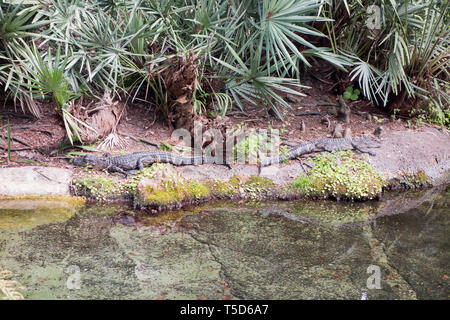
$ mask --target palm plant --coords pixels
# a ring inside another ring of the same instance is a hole
[[[350,74],[352,80],[358,81],[364,95],[378,103],[385,106],[396,96],[402,100],[406,97],[423,97],[438,92],[439,99],[448,100],[448,93],[433,85],[433,77],[440,83],[446,83],[449,76],[449,33],[447,28],[449,3],[445,1],[419,1],[399,0],[357,1],[350,5],[346,2],[332,0],[324,11],[326,16],[336,21],[332,23],[326,23],[332,45],[336,52],[340,50],[355,62]],[[380,28],[370,28],[367,24],[370,19],[367,9],[372,5],[376,5],[378,9]]]
[[[40,109],[32,100],[30,96],[20,90],[20,87],[11,82],[13,76],[18,70],[18,66],[12,62],[16,59],[16,54],[21,47],[21,41],[40,36],[33,31],[37,28],[47,25],[49,21],[36,16],[39,8],[37,6],[24,4],[14,5],[0,1],[0,88],[6,91],[13,96],[15,102],[19,102],[23,110],[28,109],[34,115],[40,117]]]
[[[321,4],[311,0],[272,0],[239,2],[235,1],[218,1],[208,0],[200,2],[194,1],[148,1],[147,7],[140,7],[152,20],[148,22],[156,31],[152,34],[159,35],[158,30],[164,29],[165,41],[162,46],[167,52],[183,55],[192,47],[201,58],[198,66],[200,83],[207,82],[206,88],[216,102],[212,105],[222,105],[217,98],[217,90],[233,98],[239,108],[244,109],[243,100],[252,104],[259,104],[263,100],[281,118],[277,105],[289,107],[279,94],[280,90],[286,92],[297,94],[300,87],[297,77],[300,63],[309,66],[308,58],[321,58],[343,69],[350,62],[347,58],[334,54],[327,48],[318,47],[306,40],[306,37],[324,37],[326,36],[309,25],[313,22],[329,20],[318,15]],[[222,85],[210,85],[216,79],[221,79]],[[162,86],[156,86],[157,81],[151,86],[159,91]],[[156,77],[144,76],[154,81]],[[165,96],[162,92],[158,96]]]
[[[309,66],[311,58],[322,58],[342,69],[349,64],[349,60],[325,48],[318,47],[307,39],[326,36],[313,28],[312,23],[330,21],[319,14],[323,4],[314,0],[276,0],[222,1],[166,0],[130,1],[120,0],[108,1],[50,0],[28,8],[27,15],[19,15],[19,7],[9,8],[8,14],[13,17],[21,16],[16,24],[22,26],[22,32],[34,30],[49,22],[52,27],[40,32],[40,47],[61,45],[60,54],[65,62],[61,71],[64,81],[75,92],[88,91],[92,94],[99,91],[112,90],[116,95],[131,94],[134,99],[145,89],[145,99],[151,92],[165,117],[169,115],[171,106],[163,73],[174,64],[176,57],[187,56],[192,49],[199,58],[196,72],[197,82],[192,100],[198,111],[204,109],[199,103],[210,103],[222,116],[230,109],[232,96],[239,108],[244,109],[243,100],[254,105],[264,101],[281,117],[276,105],[289,106],[279,95],[280,91],[298,94],[299,85],[298,78],[299,64]],[[0,79],[12,89],[11,75],[16,74],[16,78],[33,75],[25,69],[24,61],[1,51],[0,56],[5,56],[10,64],[10,69],[0,66]],[[33,104],[35,95],[19,86],[16,90],[20,96],[28,95],[28,106]],[[205,92],[209,102],[200,100],[195,92]],[[38,52],[45,58],[46,52],[42,49]],[[27,42],[23,33],[17,36]]]
[[[71,113],[74,104],[74,100],[80,96],[69,89],[69,83],[65,78],[64,73],[67,63],[68,57],[61,61],[61,47],[58,47],[55,57],[52,56],[52,51],[50,48],[45,57],[42,57],[34,43],[31,49],[25,42],[21,41],[23,46],[15,54],[17,58],[16,64],[21,66],[22,71],[16,71],[12,81],[22,92],[26,92],[33,100],[39,97],[42,98],[49,96],[56,110],[62,117],[69,140],[72,144],[75,136],[78,140],[82,142],[80,135],[82,130],[95,130],[77,118]]]

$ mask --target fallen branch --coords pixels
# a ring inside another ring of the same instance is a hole
[[[35,150],[40,152],[37,147],[27,147],[25,148],[11,148],[10,150],[11,152],[22,151],[31,150]],[[6,147],[0,146],[0,148],[4,150],[8,150],[8,148]]]
[[[333,103],[320,103],[316,105],[319,106],[335,106],[335,107],[339,106],[339,104]]]
[[[321,115],[321,113],[317,111],[303,111],[305,112],[301,112],[297,114],[294,115],[296,116],[302,116],[317,115]]]
[[[15,141],[19,143],[28,147],[32,147],[29,144],[19,139],[14,137],[10,137],[10,139]],[[0,133],[0,137],[2,137],[6,139],[7,139],[7,135],[1,135]]]
[[[125,133],[118,132],[118,134],[123,136],[128,137],[136,141],[140,142],[156,147],[160,146],[159,145],[142,138],[133,136]]]
[[[30,115],[18,113],[6,111],[7,112],[0,112],[0,116],[4,116],[9,118],[10,117],[22,118],[27,119],[34,119],[35,117]]]
[[[301,166],[305,174],[307,173],[307,172],[301,159],[298,159]]]

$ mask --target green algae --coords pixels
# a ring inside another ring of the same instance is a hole
[[[353,200],[364,200],[376,198],[382,191],[385,181],[376,171],[374,167],[367,162],[357,158],[356,154],[350,151],[337,151],[339,152],[324,153],[318,156],[314,159],[315,165],[308,175],[303,174],[298,176],[291,185],[292,189],[296,190],[310,196],[316,196],[342,198]]]
[[[17,290],[27,290],[19,282],[11,280],[13,274],[11,271],[2,269],[0,265],[0,300],[23,300],[24,298],[23,294]]]
[[[4,196],[0,203],[0,229],[8,229],[12,228],[25,229],[33,228],[39,225],[65,221],[69,219],[84,203],[83,199],[74,197],[56,196],[50,197],[19,197],[19,199],[14,199],[9,196],[7,201]]]
[[[375,217],[385,202],[392,203],[388,193],[382,202],[270,201],[241,200],[237,201],[217,201],[181,210],[169,211],[150,215],[145,212],[136,213],[136,226],[124,226],[103,213],[111,206],[107,214],[116,215],[121,209],[119,205],[93,204],[84,207],[66,221],[52,223],[24,231],[0,229],[0,266],[15,273],[13,278],[28,288],[23,293],[26,299],[140,299],[230,299],[360,299],[368,277],[367,267],[373,264],[381,266],[381,290],[367,290],[367,299],[402,299],[401,291],[417,293],[419,299],[448,299],[448,286],[445,277],[449,249],[448,188],[446,193],[424,198],[419,207],[415,205],[404,214]],[[79,290],[69,290],[66,283],[73,274],[66,271],[72,266],[80,267],[81,285]],[[422,192],[397,193],[399,202],[409,202],[419,197]],[[389,285],[392,267],[399,272],[392,277],[402,277],[408,281],[395,282],[395,287]],[[381,259],[373,246],[387,249]],[[372,234],[367,234],[367,228],[372,229]],[[349,222],[349,227],[340,225]]]
[[[150,215],[144,214],[146,215],[139,215],[138,220],[140,225],[147,227],[152,227],[171,226],[182,220],[186,216],[201,212],[200,208],[195,207],[187,210],[169,210],[163,211]]]
[[[358,203],[353,202],[349,203],[321,201],[307,201],[301,203],[298,205],[293,207],[292,212],[299,216],[306,217],[332,224],[337,225],[366,221],[370,217],[376,214],[378,206],[376,204]]]

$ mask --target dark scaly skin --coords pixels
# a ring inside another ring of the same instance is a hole
[[[320,152],[329,151],[327,152],[342,150],[351,150],[353,149],[363,153],[367,153],[372,156],[375,156],[375,153],[364,148],[377,148],[381,146],[380,142],[364,137],[349,139],[350,138],[327,139],[323,139],[301,144],[299,146],[289,149],[287,153],[278,156],[265,158],[260,162],[259,171],[263,167],[282,162],[288,160],[293,159],[305,154],[316,152]]]
[[[147,165],[154,163],[168,163],[176,165],[210,164],[216,163],[215,157],[205,156],[197,156],[189,157],[167,152],[138,152],[133,154],[112,157],[108,155],[99,156],[91,155],[87,155],[82,157],[78,157],[74,159],[73,163],[78,166],[83,166],[90,165],[99,170],[105,169],[109,172],[118,172],[123,174],[126,176],[131,172],[129,171],[142,170]],[[224,163],[222,164],[230,168],[228,164]]]

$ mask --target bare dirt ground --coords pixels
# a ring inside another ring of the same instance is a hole
[[[336,116],[331,114],[332,104],[337,104],[337,97],[330,84],[312,78],[304,80],[302,84],[312,88],[302,90],[304,97],[287,97],[293,109],[282,109],[283,122],[274,116],[267,117],[264,109],[259,106],[248,106],[244,113],[234,107],[225,121],[227,127],[235,127],[240,124],[253,129],[272,127],[279,130],[282,142],[290,146],[317,139],[330,138],[336,125],[340,123],[344,129],[349,128],[352,136],[370,136],[382,139],[396,135],[401,143],[394,148],[384,148],[383,158],[398,161],[397,153],[400,148],[417,143],[418,138],[423,140],[421,145],[430,152],[437,148],[441,155],[445,149],[450,150],[450,137],[447,130],[435,126],[427,125],[409,127],[405,120],[394,118],[365,99],[347,103],[351,107],[350,124],[337,120]],[[57,150],[63,140],[65,132],[62,121],[54,110],[49,107],[43,106],[43,117],[39,119],[26,116],[12,106],[0,107],[0,167],[12,167],[38,165],[75,169],[64,153],[74,149]],[[158,118],[158,112],[141,103],[132,104],[128,103],[126,115],[121,120],[117,128],[127,146],[107,151],[113,154],[141,151],[157,151],[156,147],[128,137],[142,138],[157,145],[162,142],[174,144],[170,139],[172,131],[165,121]],[[7,117],[10,121],[11,135],[14,140],[11,143],[12,161],[8,163],[6,149]],[[410,139],[402,132],[422,132],[432,130],[432,134],[418,136]],[[320,115],[295,116],[303,111],[318,111]],[[375,136],[373,131],[382,125],[382,136]],[[448,160],[448,152],[439,158]],[[329,125],[323,121],[324,116],[329,119]],[[301,122],[304,121],[305,131],[301,130]],[[367,120],[367,113],[372,114],[372,119]],[[436,141],[433,136],[440,136]],[[415,158],[412,162],[422,160]]]

